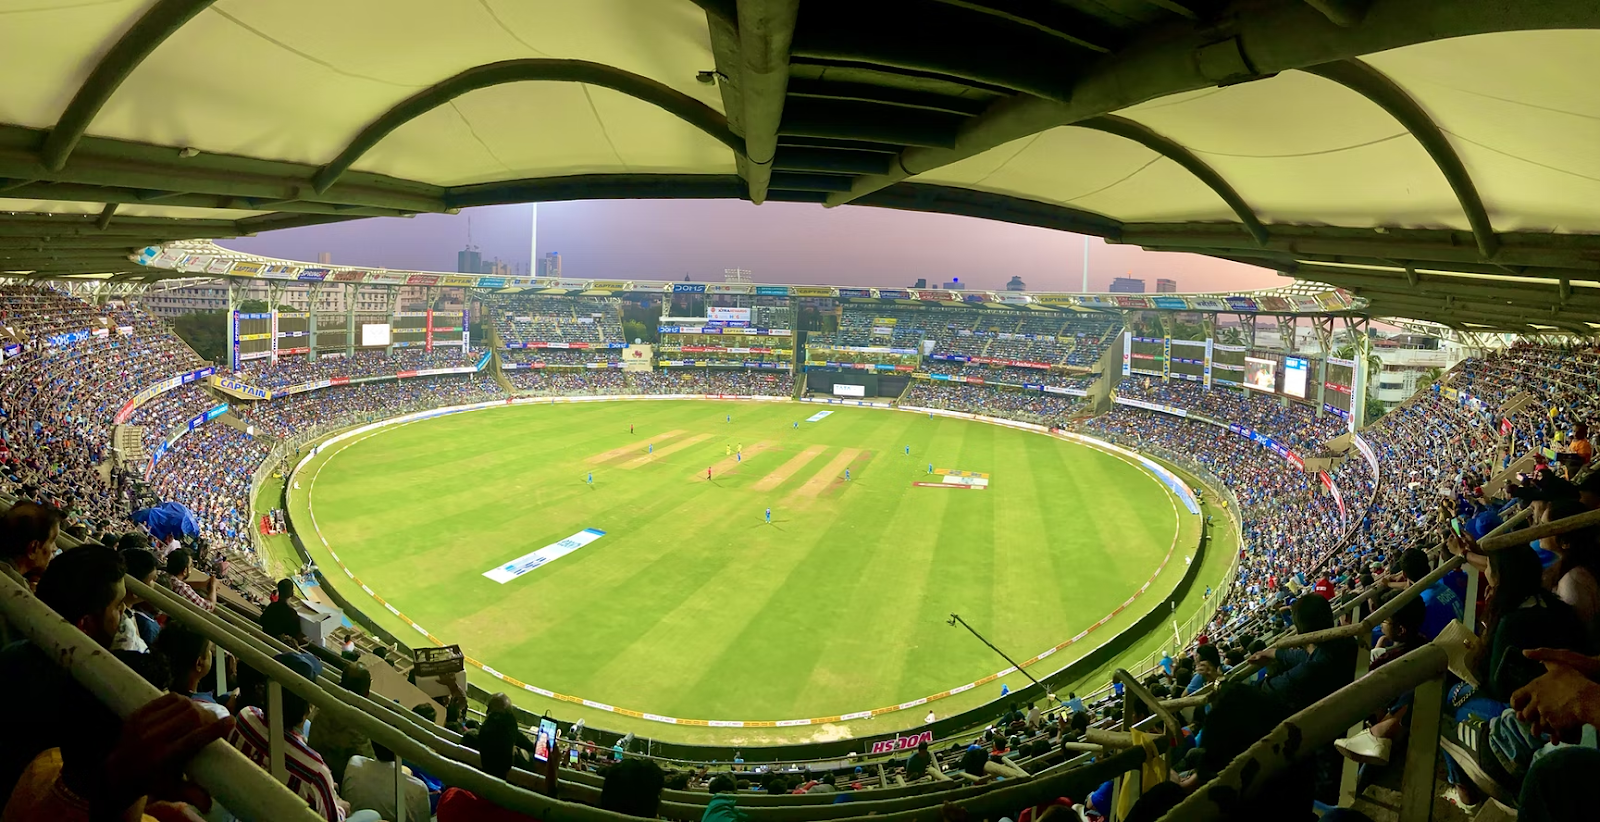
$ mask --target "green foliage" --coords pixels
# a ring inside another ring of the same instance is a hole
[[[636,340],[643,340],[647,342],[654,342],[657,336],[655,325],[647,326],[643,321],[631,319],[625,319],[622,324],[624,333],[625,341],[631,344]]]
[[[1245,340],[1243,330],[1238,327],[1229,327],[1217,329],[1215,339],[1223,344],[1229,345],[1240,346],[1245,345]]]
[[[1365,401],[1365,418],[1364,423],[1369,426],[1383,416],[1387,411],[1383,403],[1376,398],[1368,396]]]
[[[229,345],[227,313],[222,311],[192,312],[172,319],[173,331],[203,358],[215,363],[225,362],[228,358]]]
[[[623,307],[623,328],[629,344],[635,339],[641,339],[647,343],[655,343],[658,338],[658,330],[661,313],[661,305],[641,306],[626,302]]]

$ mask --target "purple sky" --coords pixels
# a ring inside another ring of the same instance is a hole
[[[824,208],[808,204],[772,203],[756,206],[737,200],[622,200],[549,203],[538,205],[538,253],[561,252],[564,276],[603,279],[682,279],[721,281],[724,268],[750,268],[756,281],[893,287],[926,277],[931,285],[957,277],[973,288],[999,289],[1016,274],[1034,291],[1081,289],[1084,236],[972,218],[863,207]],[[473,208],[458,215],[424,215],[413,218],[380,218],[268,233],[221,243],[232,249],[312,262],[327,251],[335,264],[453,272],[457,253],[467,242],[469,215],[473,240],[485,256],[525,266],[529,259],[530,205]],[[1090,238],[1090,288],[1104,292],[1113,276],[1143,277],[1153,292],[1155,277],[1173,277],[1182,292],[1271,287],[1287,282],[1272,271],[1194,255],[1150,252]]]

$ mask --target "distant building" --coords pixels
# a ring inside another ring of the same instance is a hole
[[[318,256],[318,261],[319,265],[326,266],[332,264],[332,256],[330,252],[320,252]]]
[[[478,274],[482,272],[482,258],[481,253],[475,246],[469,246],[458,252],[458,259],[456,271],[459,273]]]
[[[1024,281],[1018,275],[1013,275],[1005,286],[1005,291],[1016,292],[1026,291],[1027,287]]]
[[[158,317],[172,317],[194,312],[216,311],[221,312],[227,310],[227,288],[222,282],[211,281],[144,295],[140,302],[148,312]],[[309,283],[289,282],[279,294],[277,304],[290,310],[304,312],[312,309],[312,289]],[[358,289],[355,307],[358,312],[385,313],[389,310],[388,289],[380,286],[363,286]],[[319,312],[339,313],[349,308],[348,289],[344,287],[324,287],[317,291],[315,309]],[[265,301],[269,298],[268,284],[251,282],[237,291],[237,299]]]
[[[1144,280],[1135,278],[1125,277],[1117,277],[1111,282],[1109,290],[1112,293],[1136,293],[1140,294],[1145,293],[1146,289]]]
[[[1156,279],[1156,293],[1176,293],[1178,290],[1176,281],[1171,279],[1163,278]]]
[[[927,286],[926,278],[918,278],[910,287],[914,289],[925,289]]]
[[[541,256],[537,261],[535,276],[543,277],[558,278],[562,276],[562,266],[559,252],[550,252]]]
[[[963,290],[965,287],[958,278],[953,278],[952,280],[944,284],[944,288],[947,290]]]

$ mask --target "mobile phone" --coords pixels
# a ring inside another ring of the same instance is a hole
[[[580,753],[576,747],[569,748],[569,765],[575,768],[579,765],[580,757]]]
[[[535,742],[534,758],[540,762],[546,762],[550,759],[552,748],[554,747],[557,730],[556,722],[545,717],[540,723]]]

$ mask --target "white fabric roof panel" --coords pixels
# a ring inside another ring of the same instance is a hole
[[[1476,184],[1497,231],[1600,232],[1600,87],[1600,31],[1552,31],[1502,33],[1427,43],[1368,56],[1364,60],[1402,85],[1448,136]]]
[[[224,0],[197,16],[151,54],[121,86],[90,126],[91,135],[314,164],[329,162],[360,129],[405,98],[473,66],[504,60],[541,57],[590,60],[651,78],[721,110],[718,89],[696,82],[695,73],[714,66],[703,12],[690,3],[646,0],[586,0],[580,3],[491,1],[444,4],[430,0],[276,0],[266,3]],[[33,53],[84,52],[84,36],[65,32],[79,16],[61,13],[19,15],[38,24],[38,36],[8,60],[18,60],[11,76],[39,76],[37,72],[21,70]],[[51,126],[82,77],[26,84],[65,98],[31,102],[26,119],[0,118],[28,125]],[[580,94],[559,101],[571,106],[544,111],[546,117],[569,122],[593,117]],[[134,19],[137,6],[89,7],[103,18]],[[102,26],[97,53],[113,42],[125,26]],[[412,179],[437,183],[426,172],[412,172]],[[698,155],[680,160],[681,167],[694,167]],[[542,166],[524,164],[526,173],[542,173]],[[95,60],[88,60],[79,73],[85,75]]]
[[[467,94],[400,127],[362,157],[355,169],[448,186],[515,178],[624,171],[639,173],[735,173],[735,158],[725,145],[691,125],[650,104],[609,89],[572,83],[530,82],[491,87]]]
[[[0,96],[0,122],[41,128],[53,125],[70,99],[107,50],[158,0],[114,0],[98,3],[71,3],[54,0],[0,0],[0,77],[7,78]]]
[[[1275,77],[1196,94],[1181,102],[1160,101],[1120,113],[1189,149],[1231,185],[1265,223],[1326,224],[1361,226],[1384,224],[1410,227],[1468,229],[1467,221],[1451,188],[1416,139],[1381,107],[1338,84],[1307,73],[1288,72]]]
[[[973,157],[914,176],[911,181],[963,187],[1032,199],[1091,211],[1128,220],[1196,219],[1201,220],[1235,220],[1233,213],[1213,191],[1171,161],[1134,142],[1117,136],[1080,127],[1060,127],[1017,140]]]
[[[177,219],[233,220],[267,214],[272,212],[237,209],[220,209],[135,203],[120,204],[115,214],[122,217],[149,217]],[[14,198],[0,198],[0,212],[41,212],[57,214],[100,214],[103,204],[80,201],[52,201]]]

